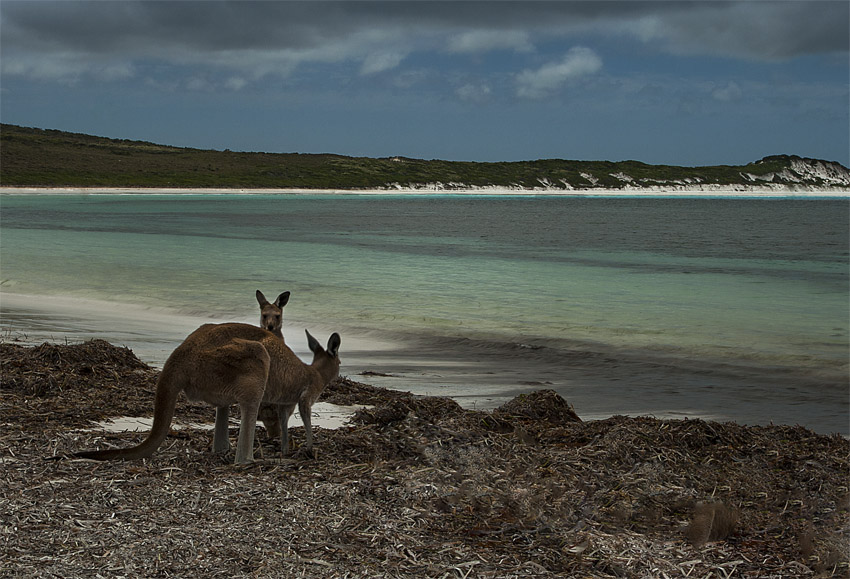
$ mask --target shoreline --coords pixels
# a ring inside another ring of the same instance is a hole
[[[457,337],[435,341],[425,336],[405,334],[377,335],[367,328],[332,328],[343,333],[343,374],[388,389],[424,395],[450,397],[465,408],[492,409],[515,396],[537,388],[551,388],[575,404],[584,420],[600,420],[616,415],[679,419],[731,420],[743,424],[801,424],[825,434],[836,432],[848,437],[841,414],[847,412],[817,397],[805,395],[806,409],[800,413],[801,394],[795,389],[803,378],[763,368],[714,363],[709,360],[687,360],[614,349],[602,344],[578,343],[563,351],[508,349]],[[79,343],[95,338],[131,348],[145,362],[159,368],[184,337],[203,323],[238,321],[251,324],[256,322],[253,310],[242,315],[205,317],[185,315],[137,305],[64,296],[56,297],[29,295],[1,291],[2,333],[0,341],[36,345],[42,342]],[[290,316],[283,321],[287,343],[303,360],[309,356],[300,319]],[[742,384],[763,393],[779,384],[785,384],[785,393],[764,404],[740,397]],[[332,329],[311,323],[310,330],[326,335]]]
[[[172,310],[166,307],[147,306],[131,303],[65,295],[59,296],[20,293],[0,288],[0,308],[3,333],[0,340],[26,344],[46,341],[76,343],[94,339],[104,339],[131,347],[144,362],[160,369],[175,347],[190,333],[202,324],[236,322],[254,325],[257,321],[257,314],[252,310],[244,315],[227,315],[221,314],[193,315]],[[392,355],[398,348],[395,344],[355,328],[342,328],[348,331],[346,343],[349,361],[355,366],[363,365],[361,358],[367,352]],[[317,336],[340,330],[321,323],[309,323],[294,316],[284,316],[284,331],[287,343],[299,357],[308,358],[311,354],[302,328],[306,327]],[[30,327],[21,327],[25,322]]]
[[[572,189],[542,188],[528,189],[497,187],[465,188],[461,189],[447,188],[438,183],[416,188],[356,189],[306,189],[206,188],[60,187],[0,187],[0,195],[247,195],[318,195],[387,196],[409,195],[414,196],[447,196],[470,197],[497,196],[597,197],[680,197],[765,198],[824,198],[839,199],[850,198],[850,189],[820,188],[795,188],[783,185],[775,188],[719,185],[691,186],[682,186],[610,189]]]

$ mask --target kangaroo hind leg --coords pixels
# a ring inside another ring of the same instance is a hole
[[[299,451],[300,455],[310,458],[315,458],[313,447],[313,441],[311,406],[306,400],[302,399],[298,404],[300,414],[305,430],[305,442],[303,447]]]
[[[253,461],[253,450],[257,417],[269,375],[270,357],[264,346],[258,342],[236,338],[220,349],[227,356],[229,364],[236,371],[230,373],[226,389],[230,391],[240,407],[241,416],[239,433],[236,450],[235,463],[239,464]],[[219,414],[217,410],[217,428]]]
[[[293,413],[295,408],[295,404],[288,404],[286,405],[277,405],[278,419],[280,426],[280,431],[281,453],[284,457],[288,456],[290,452],[288,433],[288,422],[290,417]]]
[[[229,452],[230,448],[229,433],[229,406],[221,406],[216,408],[216,414],[215,427],[213,437],[213,453],[222,454]]]
[[[236,449],[235,463],[239,464],[253,461],[253,451],[257,418],[263,395],[267,378],[267,372],[257,371],[245,372],[239,377],[234,385],[239,395],[238,403],[241,413],[240,426]]]
[[[255,401],[247,401],[240,404],[241,417],[239,434],[236,449],[235,463],[238,464],[253,462],[253,451],[257,416],[257,412],[259,407],[259,398]]]

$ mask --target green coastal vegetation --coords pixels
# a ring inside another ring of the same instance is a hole
[[[470,162],[414,159],[402,157],[372,158],[325,154],[242,152],[195,149],[3,124],[0,128],[0,185],[7,187],[217,188],[370,189],[414,189],[441,188],[446,190],[484,187],[570,189],[604,188],[609,189],[664,186],[716,185],[749,187],[767,184],[806,187],[850,188],[850,171],[838,163],[784,155],[770,156],[746,165],[691,167],[651,165],[637,161],[580,161],[556,159],[504,162]]]

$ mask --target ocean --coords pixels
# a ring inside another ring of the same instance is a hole
[[[5,195],[0,198],[0,319],[3,339],[31,342],[100,338],[132,348],[145,362],[159,365],[190,330],[207,321],[258,321],[257,288],[271,300],[285,289],[293,293],[284,313],[284,336],[306,358],[305,327],[324,342],[333,330],[342,334],[342,372],[353,379],[422,394],[452,396],[465,407],[492,408],[522,392],[548,387],[560,393],[585,420],[618,414],[731,421],[748,424],[801,424],[823,433],[850,433],[850,379],[848,375],[850,308],[850,199],[689,198],[405,195],[142,195]]]

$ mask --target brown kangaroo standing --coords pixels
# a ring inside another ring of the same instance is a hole
[[[308,344],[314,356],[311,365],[304,364],[282,340],[267,330],[246,323],[204,324],[187,337],[167,359],[157,382],[152,429],[143,443],[130,448],[78,452],[75,456],[100,460],[139,459],[151,456],[161,444],[169,432],[178,395],[182,390],[189,399],[207,402],[217,408],[213,444],[213,452],[227,452],[231,446],[228,437],[228,407],[233,404],[240,405],[241,419],[235,459],[236,464],[253,461],[253,447],[257,413],[261,403],[276,404],[283,429],[282,442],[286,451],[286,426],[289,416],[297,405],[304,421],[306,433],[305,452],[312,453],[313,439],[310,418],[310,408],[319,397],[326,385],[338,376],[340,363],[338,352],[341,341],[337,333],[331,334],[326,350],[307,332]]]
[[[290,291],[282,292],[274,302],[269,302],[260,290],[256,290],[256,298],[260,307],[260,327],[271,332],[283,340],[282,328],[283,316],[283,308],[288,302],[290,298]],[[281,437],[281,429],[277,406],[268,404],[261,404],[258,413],[258,418],[264,425],[267,437],[272,440]],[[288,450],[285,443],[283,449]]]

